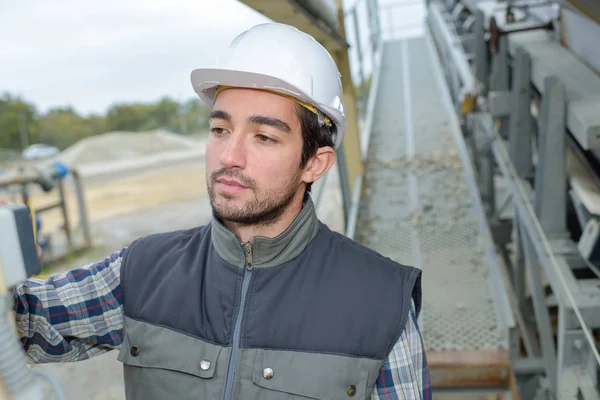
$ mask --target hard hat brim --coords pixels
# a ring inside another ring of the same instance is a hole
[[[200,68],[192,70],[191,77],[191,83],[194,90],[198,95],[209,107],[213,107],[215,98],[215,90],[220,86],[229,86],[243,88],[274,91],[290,96],[292,96],[301,101],[309,103],[320,109],[331,118],[337,127],[338,131],[345,132],[345,124],[338,114],[337,110],[317,104],[310,95],[297,87],[285,81],[269,75],[245,71],[214,68]],[[311,87],[312,82],[307,82],[307,87]],[[336,142],[335,146],[336,148],[341,144]]]
[[[311,103],[313,102],[309,95],[305,93],[297,87],[277,78],[262,74],[244,71],[210,68],[193,70],[191,74],[191,82],[195,91],[207,105],[212,106],[214,102],[214,97],[215,89],[220,86],[229,86],[243,88],[268,90],[290,95],[304,101]]]

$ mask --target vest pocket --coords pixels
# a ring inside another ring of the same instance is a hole
[[[217,398],[223,396],[226,359],[229,352],[221,347],[170,329],[125,317],[124,339],[117,358],[124,364],[125,388],[128,399],[154,399],[175,398],[180,399]]]
[[[256,355],[252,377],[253,383],[263,389],[257,398],[266,400],[275,399],[297,399],[308,398],[321,400],[354,399],[368,399],[371,395],[377,376],[378,371],[382,364],[381,360],[376,360],[356,357],[291,351],[267,350],[256,350]]]

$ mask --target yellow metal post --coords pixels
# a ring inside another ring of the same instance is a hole
[[[340,71],[343,87],[345,112],[347,121],[347,128],[346,135],[344,139],[344,147],[350,193],[354,192],[354,185],[358,176],[363,175],[364,169],[361,153],[360,144],[360,131],[358,123],[358,111],[355,91],[351,73],[348,49],[343,48],[334,50],[328,49],[332,55]],[[345,23],[342,0],[336,0],[340,24],[340,36],[346,41]]]

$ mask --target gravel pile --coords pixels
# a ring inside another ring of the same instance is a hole
[[[82,166],[101,163],[109,163],[117,161],[141,159],[161,154],[179,152],[202,151],[204,147],[204,141],[196,138],[184,136],[160,130],[144,132],[131,132],[115,131],[82,139],[62,152],[57,156],[58,160],[72,166]]]

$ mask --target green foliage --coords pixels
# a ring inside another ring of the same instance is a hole
[[[110,106],[105,115],[97,115],[81,116],[71,107],[54,108],[41,115],[34,105],[18,97],[5,93],[0,99],[0,149],[22,150],[22,131],[26,136],[28,144],[45,143],[63,149],[86,137],[111,131],[144,131],[158,129],[163,129],[183,134],[197,133],[207,129],[209,109],[201,103],[199,99],[192,99],[182,103],[166,97],[155,103],[121,103]]]
[[[48,111],[48,113],[40,118],[39,121],[41,127],[39,141],[48,144],[55,146],[62,149],[77,141],[94,133],[92,127],[85,118],[80,117],[72,108],[56,108]]]
[[[21,142],[21,129],[25,132],[30,143],[31,143],[39,128],[37,111],[33,105],[26,102],[20,98],[5,93],[0,99],[0,148],[13,148],[18,149]]]

